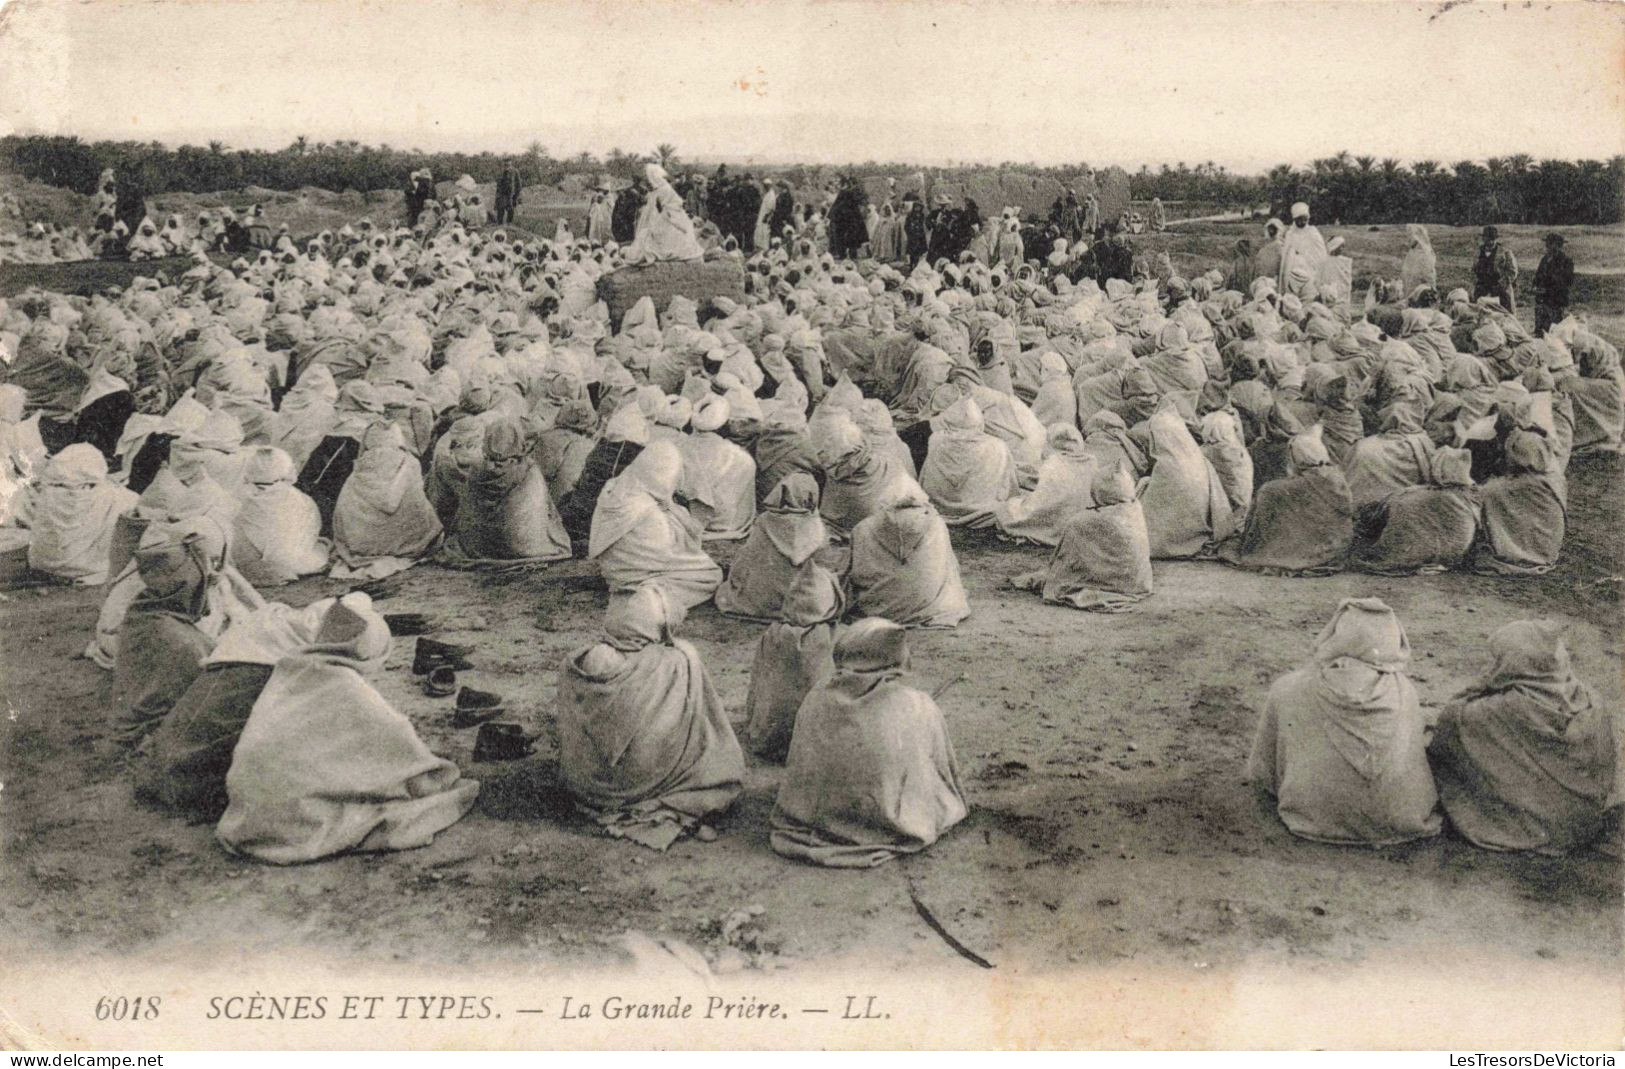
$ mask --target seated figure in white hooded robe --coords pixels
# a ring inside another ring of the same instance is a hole
[[[755,482],[757,465],[746,450],[716,433],[729,420],[730,404],[725,398],[711,393],[696,405],[691,418],[692,434],[682,437],[678,443],[684,462],[684,494],[690,502],[690,509],[702,523],[703,540],[737,540],[748,536],[756,514]]]
[[[203,474],[196,484],[188,486],[166,466],[159,471],[131,509],[118,518],[110,555],[107,592],[98,615],[95,634],[84,653],[97,666],[110,671],[116,663],[124,621],[129,608],[145,589],[133,553],[144,533],[154,525],[171,524],[197,516],[208,516],[229,532],[240,505]],[[198,625],[215,638],[226,624],[226,600],[222,600]],[[227,599],[233,590],[251,585],[228,563],[222,571],[236,582],[214,586],[213,593]]]
[[[233,582],[225,573],[230,533],[208,515],[197,515],[169,524],[157,524],[147,529],[134,553],[142,585],[123,622],[111,689],[118,725],[117,736],[126,746],[138,743],[164,718],[200,671],[201,660],[209,653],[226,623],[209,624],[210,617],[222,612],[218,589]],[[242,614],[264,603],[254,591],[239,581],[228,603]]]
[[[1559,623],[1525,619],[1503,626],[1490,637],[1491,669],[1461,693],[1443,711],[1429,748],[1443,807],[1455,829],[1472,843],[1488,849],[1558,855],[1585,848],[1606,834],[1617,842],[1620,814],[1616,717],[1591,688],[1574,675]]]
[[[1049,427],[1048,454],[1040,466],[1037,485],[1032,491],[1012,496],[991,510],[989,518],[1005,535],[1049,546],[1056,545],[1067,522],[1075,512],[1088,506],[1098,462],[1095,456],[1085,450],[1082,436],[1075,426],[1059,424]]]
[[[425,479],[425,493],[444,527],[455,527],[457,514],[468,491],[470,481],[483,463],[485,430],[488,425],[504,417],[499,413],[489,411],[457,418],[438,439],[432,451],[430,464]]]
[[[317,445],[326,437],[338,420],[336,405],[340,392],[327,365],[314,362],[304,370],[282,398],[277,411],[270,424],[270,443],[286,451],[293,460],[297,473],[304,465]]]
[[[238,419],[225,411],[213,410],[196,429],[183,432],[170,446],[169,463],[177,472],[194,464],[204,466],[212,480],[228,493],[236,495],[241,488],[243,467],[247,454],[243,447],[242,426]],[[183,481],[190,481],[183,475]]]
[[[602,641],[575,651],[567,661],[559,689],[558,728],[561,778],[578,805],[611,834],[662,850],[709,815],[728,808],[743,789],[744,758],[725,709],[694,647],[672,635],[684,614],[656,583],[611,598]]]
[[[138,499],[136,494],[107,480],[106,458],[95,447],[83,443],[71,445],[49,459],[37,484],[31,488],[28,506],[28,520],[31,530],[27,556],[30,568],[62,580],[83,585],[98,585],[108,578],[110,555],[117,521]]]
[[[725,614],[759,620],[776,620],[788,587],[805,563],[829,544],[828,532],[818,510],[819,494],[815,478],[804,472],[792,472],[768,493],[748,539],[729,565],[727,580],[715,594],[717,608]]]
[[[481,464],[469,475],[458,505],[455,522],[456,548],[471,558],[544,561],[569,558],[570,542],[522,424],[512,418],[500,417],[484,425]]]
[[[1152,468],[1139,491],[1151,540],[1151,554],[1154,559],[1194,557],[1208,545],[1228,538],[1235,528],[1231,507],[1219,476],[1174,408],[1163,406],[1145,422]]]
[[[168,254],[157,227],[149,217],[144,217],[127,243],[126,248],[131,261],[143,261],[163,258]]]
[[[918,487],[903,485],[853,531],[849,579],[855,608],[865,615],[882,616],[906,627],[953,628],[971,613],[947,527]]]
[[[407,449],[400,426],[392,423],[376,423],[365,432],[359,456],[335,503],[333,523],[335,563],[333,574],[341,578],[381,578],[400,571],[438,547],[443,528],[426,496],[420,463]]]
[[[255,587],[281,585],[324,570],[328,563],[330,544],[319,536],[321,518],[314,500],[293,486],[298,470],[292,458],[282,449],[266,446],[253,450],[244,466],[244,488],[241,506],[234,521],[231,560],[238,570]]]
[[[1248,779],[1274,798],[1279,817],[1293,834],[1319,842],[1381,846],[1435,836],[1442,826],[1435,783],[1426,757],[1431,724],[1405,671],[1411,651],[1404,629],[1389,606],[1375,598],[1344,599],[1317,639],[1310,663],[1278,679],[1271,687],[1261,715],[1248,768]]]
[[[979,405],[965,396],[931,419],[931,435],[927,457],[921,468],[920,484],[943,519],[950,524],[966,524],[996,508],[1019,490],[1015,466],[1007,444],[986,431]]]
[[[406,717],[394,709],[365,678],[380,669],[390,647],[390,630],[364,593],[348,594],[327,610],[311,643],[279,660],[255,703],[235,747],[225,782],[229,803],[216,828],[216,838],[228,852],[278,864],[307,862],[347,851],[401,850],[424,846],[473,807],[480,783],[462,778],[456,764],[430,753]]]
[[[943,714],[930,695],[901,681],[909,666],[906,631],[888,620],[871,617],[848,627],[834,643],[835,675],[808,695],[797,713],[784,776],[771,817],[771,846],[783,856],[831,867],[871,867],[927,848],[968,814]]]
[[[748,743],[753,753],[767,761],[782,762],[788,751],[798,709],[807,695],[835,672],[832,657],[835,626],[846,602],[838,577],[810,559],[787,580],[778,620],[769,625],[759,641],[752,664],[745,709]]]
[[[1124,466],[1096,472],[1091,487],[1090,504],[1073,512],[1061,526],[1059,542],[1046,568],[1012,578],[1011,585],[1017,589],[1039,592],[1046,602],[1097,612],[1126,612],[1154,591],[1149,538],[1143,511],[1135,495],[1135,483]]]
[[[28,392],[14,384],[0,385],[0,527],[10,527],[21,521],[17,512],[27,499],[26,491],[42,471],[46,458],[46,449],[39,432],[38,413],[28,420],[22,419]]]
[[[700,523],[672,498],[682,479],[683,460],[677,447],[667,442],[652,441],[621,474],[608,482],[600,493],[592,520],[587,556],[596,560],[612,594],[630,593],[646,583],[657,583],[683,613],[711,598],[723,579],[721,567],[703,551]]]
[[[919,484],[894,456],[873,450],[856,423],[843,411],[820,419],[810,428],[815,452],[826,476],[820,500],[820,512],[831,527],[843,534],[851,531],[864,519],[874,514],[884,501],[902,489],[920,490]]]
[[[137,796],[196,819],[217,821],[227,806],[226,779],[236,744],[254,706],[280,659],[309,647],[334,599],[327,597],[299,610],[278,602],[267,602],[239,614],[202,662],[202,672],[191,682],[153,733],[137,778]]]

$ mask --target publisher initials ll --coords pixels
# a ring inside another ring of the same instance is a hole
[[[857,1004],[860,996],[846,996],[846,1005],[842,1015],[842,1019],[881,1019],[887,1016],[874,1010],[875,996],[871,995],[866,997],[861,1007]]]

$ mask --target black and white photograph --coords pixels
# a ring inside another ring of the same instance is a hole
[[[712,1049],[1619,1050],[1625,1028],[1620,849],[1625,400],[1625,4],[1603,3],[980,0],[13,0],[0,6],[0,1051]]]

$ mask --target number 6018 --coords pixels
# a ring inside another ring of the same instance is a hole
[[[103,996],[96,1003],[95,1012],[96,1020],[133,1021],[156,1019],[159,1015],[160,996],[139,996],[132,998]]]

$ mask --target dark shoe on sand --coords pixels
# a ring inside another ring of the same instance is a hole
[[[435,667],[444,666],[457,670],[468,670],[474,666],[467,659],[467,655],[472,652],[472,647],[442,642],[419,636],[416,646],[412,669],[414,674],[425,674]]]
[[[453,727],[462,728],[475,726],[495,719],[505,711],[504,702],[500,695],[464,686],[457,694],[456,709],[452,722]]]
[[[397,613],[383,615],[393,637],[408,637],[422,635],[435,629],[435,625],[424,613]]]
[[[481,725],[474,746],[473,761],[480,762],[514,760],[529,755],[532,751],[531,741],[524,733],[520,724],[508,722],[489,722]]]
[[[446,665],[437,665],[427,672],[423,685],[423,690],[431,697],[444,697],[452,694],[457,689],[456,673],[452,668]]]

